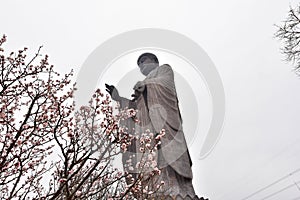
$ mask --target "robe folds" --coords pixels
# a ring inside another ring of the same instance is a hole
[[[170,167],[177,172],[176,173],[185,178],[192,179],[193,175],[191,169],[192,163],[183,131],[182,122],[174,80],[174,74],[170,65],[165,64],[158,67],[149,73],[146,78],[142,81],[145,86],[145,89],[142,94],[133,102],[130,100],[124,98],[120,101],[121,107],[132,107],[138,110],[136,117],[139,121],[138,125],[134,124],[132,120],[127,120],[126,125],[130,128],[135,127],[135,134],[144,133],[147,129],[151,132],[155,134],[159,133],[163,129],[165,129],[165,134],[161,139],[161,143],[158,149],[157,163],[159,169]],[[124,164],[131,154],[138,151],[138,146],[137,142],[133,142],[133,144],[129,147],[128,152],[123,154],[123,162]],[[137,160],[135,160],[133,164],[136,164]]]

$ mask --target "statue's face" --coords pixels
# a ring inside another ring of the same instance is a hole
[[[158,63],[156,63],[150,59],[148,58],[147,57],[144,61],[139,64],[139,67],[142,74],[146,76],[153,70],[158,66]]]

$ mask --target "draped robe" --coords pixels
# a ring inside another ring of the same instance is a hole
[[[129,129],[135,127],[135,133],[141,133],[148,129],[153,133],[158,133],[163,129],[165,129],[165,134],[161,139],[161,143],[158,149],[158,156],[157,158],[158,168],[162,170],[162,180],[169,183],[169,187],[174,187],[172,194],[181,193],[185,193],[193,197],[195,195],[192,183],[193,174],[191,169],[192,163],[182,128],[182,122],[174,80],[174,74],[170,65],[164,64],[151,71],[143,81],[145,88],[142,94],[134,102],[124,98],[120,101],[121,107],[132,107],[138,110],[136,118],[140,121],[138,126],[133,124],[130,120],[126,122]],[[138,143],[133,141],[133,144],[129,147],[128,152],[123,154],[123,164],[128,159],[130,154],[138,151]],[[136,164],[138,158],[132,163]]]

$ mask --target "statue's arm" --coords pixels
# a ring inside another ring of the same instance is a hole
[[[124,97],[120,97],[117,99],[115,100],[118,101],[120,105],[120,108],[123,109],[127,107],[128,108],[132,108],[136,109],[136,101],[131,100]]]

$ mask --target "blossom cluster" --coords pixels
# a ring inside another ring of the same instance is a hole
[[[26,57],[27,48],[9,54],[8,56],[4,55],[5,52],[2,46],[7,39],[4,35],[0,41],[1,52],[0,59],[0,140],[0,187],[1,191],[0,196],[1,199],[24,198],[29,195],[37,197],[39,192],[44,188],[40,186],[41,179],[49,168],[47,161],[47,157],[52,154],[53,142],[53,133],[58,131],[63,126],[63,118],[72,112],[72,105],[68,106],[65,105],[67,101],[72,95],[72,89],[70,89],[63,95],[58,94],[66,90],[70,83],[69,77],[72,76],[72,72],[60,79],[58,73],[53,70],[53,66],[48,64],[48,56],[43,56],[37,64],[36,60],[40,57],[40,48],[34,57],[29,60]],[[33,188],[39,188],[37,192],[33,193]]]
[[[156,157],[156,151],[164,131],[157,135],[148,131],[138,136],[121,123],[125,120],[132,119],[137,122],[136,115],[137,111],[133,109],[125,109],[115,114],[110,97],[97,88],[88,104],[75,109],[74,97],[76,89],[72,81],[73,71],[63,76],[54,70],[54,66],[49,64],[49,57],[40,55],[41,46],[31,59],[27,58],[27,47],[6,56],[2,46],[7,41],[4,35],[0,40],[0,160],[0,199],[134,199],[150,199],[162,188],[163,184],[159,179],[160,171],[157,166]],[[137,142],[139,148],[136,158],[132,157],[122,170],[114,166],[114,159],[123,154]],[[132,174],[133,170],[139,173]]]

